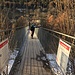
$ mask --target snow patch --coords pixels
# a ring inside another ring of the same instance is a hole
[[[14,50],[10,55],[10,56],[8,64],[8,75],[9,75],[11,69],[14,63],[15,59],[17,56],[19,51]]]

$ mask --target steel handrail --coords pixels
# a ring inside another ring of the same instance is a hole
[[[27,27],[25,26],[20,26],[22,27],[10,28],[12,29],[1,30],[0,33],[3,32],[5,32],[11,30],[22,28]]]
[[[44,30],[52,32],[63,36],[70,38],[75,40],[75,37],[73,36],[68,35],[60,32],[49,29],[42,27]]]

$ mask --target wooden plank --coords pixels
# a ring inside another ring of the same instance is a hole
[[[26,49],[25,53],[26,51],[25,56],[25,60],[23,72],[23,75],[50,75],[50,72],[47,72],[43,67],[43,65],[41,61],[37,61],[36,59],[36,55],[40,53],[40,49],[41,51],[43,49],[37,37],[36,36],[36,35],[33,36],[37,39],[31,39],[30,34],[28,36],[27,44]]]

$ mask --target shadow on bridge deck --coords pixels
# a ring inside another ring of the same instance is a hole
[[[50,70],[51,69],[45,68],[43,67],[43,63],[40,61],[36,60],[36,55],[40,53],[40,50],[44,49],[43,48],[40,43],[39,39],[37,37],[35,33],[34,35],[34,39],[31,39],[31,32],[29,31],[27,36],[27,40],[23,48],[21,49],[24,49],[24,52],[21,64],[20,72],[18,73],[22,73],[19,75],[51,75]]]

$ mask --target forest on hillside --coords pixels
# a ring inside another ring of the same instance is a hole
[[[25,22],[21,22],[20,19],[26,21],[27,23],[27,17],[22,18],[24,17],[19,18],[21,15],[21,13],[15,9],[18,8],[22,9],[22,7],[18,7],[17,3],[18,5],[20,2],[21,6],[25,6],[25,4],[27,8],[24,8],[27,10],[23,11],[22,15],[22,16],[24,16],[23,14],[26,14],[27,12],[28,17],[30,18],[31,13],[35,13],[36,14],[32,16],[31,19],[35,19],[37,16],[38,18],[36,18],[42,20],[41,21],[41,25],[46,28],[60,32],[73,36],[75,36],[75,13],[74,15],[75,9],[75,1],[73,0],[57,0],[59,1],[55,0],[19,0],[21,1],[17,0],[0,0],[0,7],[1,5],[0,10],[0,30],[6,30],[4,29],[14,28],[21,25],[25,24]],[[12,24],[11,20],[15,22],[14,19],[17,18],[15,25],[13,24]],[[6,32],[4,34],[4,32],[0,34],[3,38],[2,34],[3,36]],[[16,13],[18,14],[16,17]],[[16,4],[11,3],[13,2]],[[27,11],[26,13],[23,12]],[[22,23],[19,23],[20,22]]]

